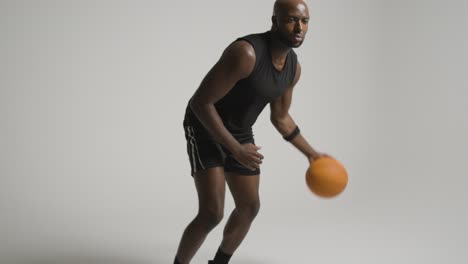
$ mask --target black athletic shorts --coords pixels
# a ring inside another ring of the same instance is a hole
[[[184,124],[185,136],[187,143],[187,151],[189,158],[191,169],[191,175],[194,176],[196,172],[210,168],[219,166],[224,167],[224,171],[228,172],[232,172],[243,175],[260,175],[260,169],[252,170],[244,166],[235,160],[231,153],[219,143],[215,142],[213,138],[209,135],[207,131],[196,127]],[[251,136],[246,138],[238,139],[239,143],[243,144],[250,143],[255,144],[253,136]]]

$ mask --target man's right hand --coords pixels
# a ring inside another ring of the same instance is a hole
[[[257,151],[262,148],[251,143],[246,143],[248,144],[241,144],[239,148],[235,151],[233,153],[234,158],[240,163],[246,167],[252,170],[255,170],[260,168],[260,164],[261,164],[264,157],[261,153]]]

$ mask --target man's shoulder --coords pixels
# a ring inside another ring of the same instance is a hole
[[[256,54],[254,48],[248,42],[242,41],[233,41],[224,51],[219,62],[224,67],[228,67],[230,72],[239,72],[243,79],[244,78],[249,75],[253,70],[255,66],[256,62]]]
[[[241,46],[249,52],[249,54],[253,55],[258,57],[260,55],[265,51],[265,47],[268,45],[267,42],[267,33],[269,32],[265,32],[261,33],[254,33],[237,38],[234,42]]]
[[[255,50],[251,43],[247,41],[241,39],[236,41],[235,41],[229,45],[226,49],[225,53],[232,55],[235,57],[240,58],[246,58],[255,59]]]

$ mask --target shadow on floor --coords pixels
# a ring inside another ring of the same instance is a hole
[[[143,259],[144,258],[122,256],[90,255],[83,254],[81,255],[61,255],[37,256],[19,257],[11,258],[7,260],[0,260],[1,264],[165,264],[169,261],[154,257]]]

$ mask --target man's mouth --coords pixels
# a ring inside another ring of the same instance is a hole
[[[294,39],[296,42],[300,42],[303,41],[304,38],[303,35],[296,34],[295,36],[294,34]]]

